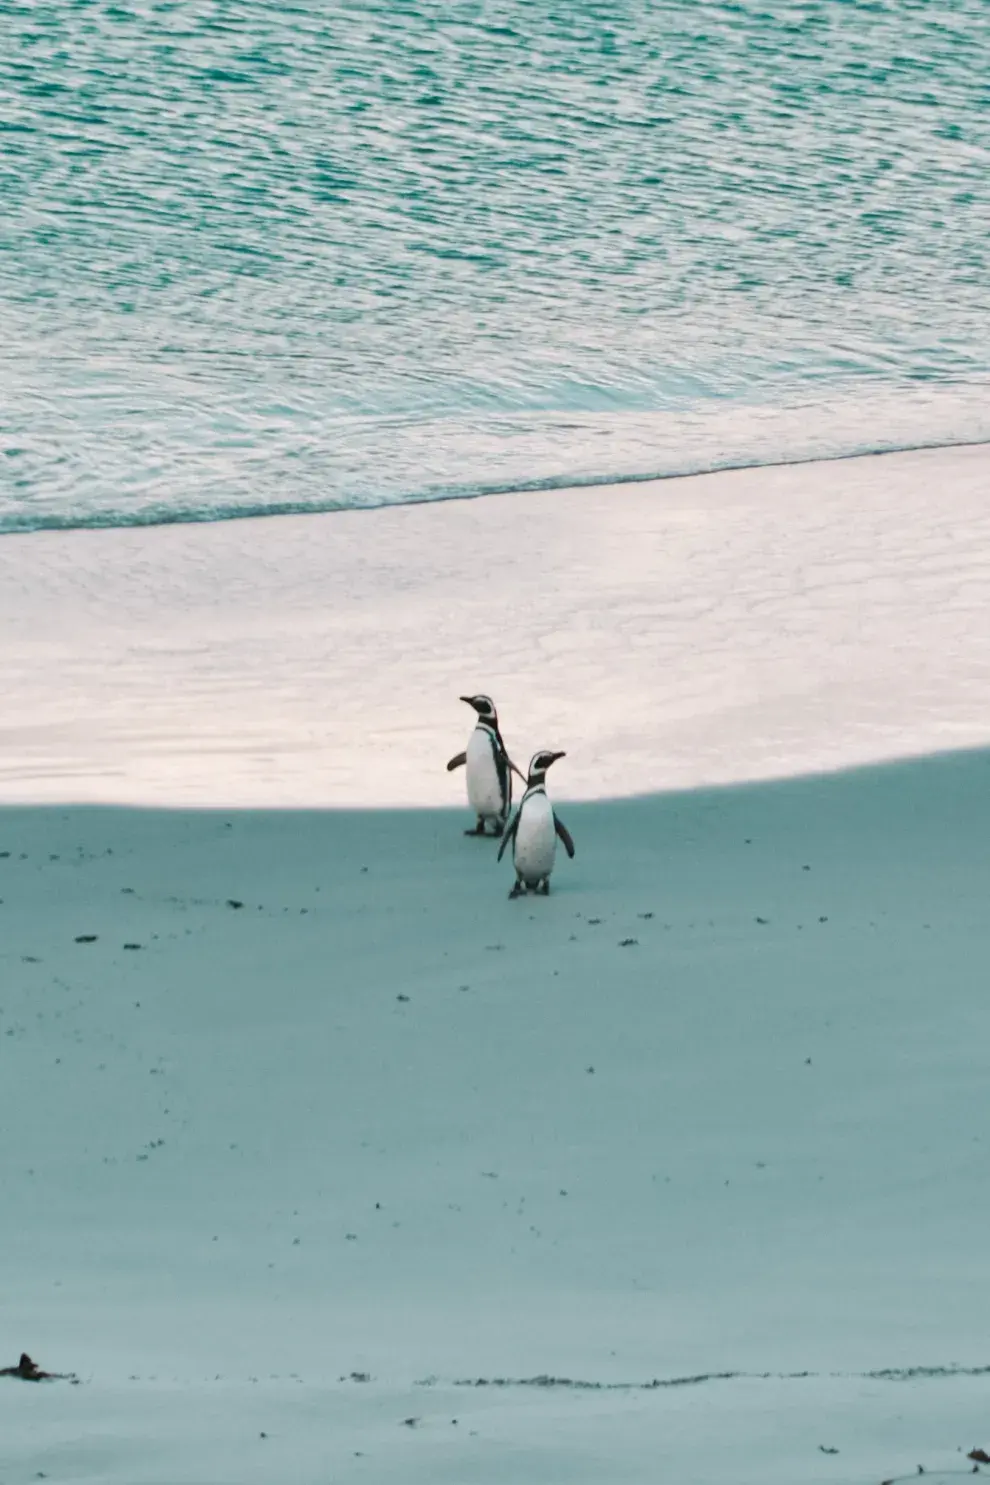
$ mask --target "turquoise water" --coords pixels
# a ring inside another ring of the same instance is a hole
[[[0,3],[0,527],[208,518],[265,510],[375,504],[527,485],[645,476],[727,464],[990,437],[990,9],[987,0],[783,0],[719,4],[693,0],[395,0],[391,3]]]

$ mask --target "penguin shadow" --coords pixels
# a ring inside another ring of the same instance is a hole
[[[499,839],[498,863],[511,844],[515,881],[508,895],[511,900],[531,894],[547,897],[550,893],[550,880],[554,869],[558,839],[571,859],[575,856],[574,840],[548,800],[545,776],[552,765],[567,755],[561,750],[540,749],[533,755],[525,775],[510,758],[501,733],[496,707],[488,695],[481,693],[459,698],[475,712],[477,720],[464,751],[451,758],[447,765],[448,773],[464,767],[468,803],[477,823],[463,833],[469,837]],[[526,786],[516,809],[512,810],[512,778],[514,773]]]

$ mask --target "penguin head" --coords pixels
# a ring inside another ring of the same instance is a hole
[[[533,756],[530,762],[528,773],[528,784],[532,786],[543,782],[546,772],[553,763],[567,755],[563,751],[539,750]]]
[[[489,723],[497,726],[497,716],[495,706],[491,698],[486,695],[479,694],[471,696],[463,696],[458,698],[474,709],[478,715],[480,721]]]

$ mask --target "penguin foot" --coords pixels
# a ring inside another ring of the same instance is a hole
[[[537,886],[536,891],[541,895],[548,896],[550,891],[549,879],[545,879],[542,883]]]
[[[510,900],[514,899],[525,894],[526,888],[521,880],[517,880],[508,895]]]
[[[484,820],[480,818],[475,828],[471,829],[466,829],[463,833],[467,836],[484,836],[486,833]]]
[[[503,836],[505,828],[504,823],[498,821],[492,833],[494,838],[499,838]]]

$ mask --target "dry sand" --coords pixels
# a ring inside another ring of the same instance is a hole
[[[555,786],[566,795],[590,799],[786,775],[985,742],[990,688],[990,451],[989,447],[868,458],[615,487],[314,516],[175,527],[6,536],[0,542],[0,799],[214,805],[434,805],[459,800],[461,786],[436,766],[462,744],[468,714],[455,698],[466,689],[490,690],[500,705],[508,741],[521,756],[544,744],[569,750]]]

